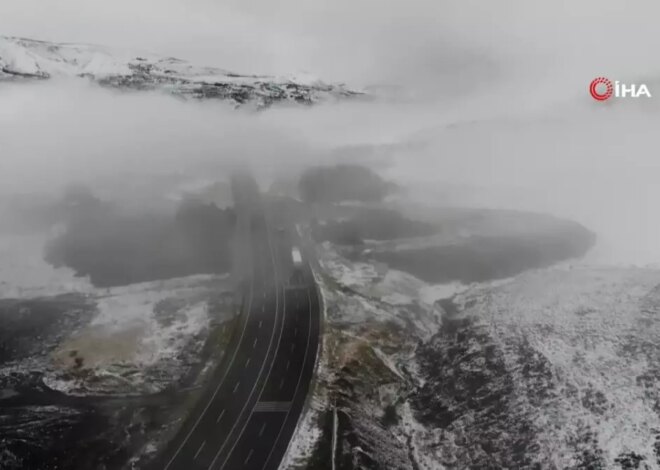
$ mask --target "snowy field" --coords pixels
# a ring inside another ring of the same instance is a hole
[[[42,357],[32,357],[0,364],[0,375],[8,374],[22,369],[43,372],[44,383],[52,389],[75,395],[154,393],[175,382],[197,361],[212,321],[220,322],[231,318],[232,311],[222,312],[214,318],[209,311],[209,302],[231,288],[225,276],[200,275],[105,289],[94,288],[86,278],[79,278],[68,268],[53,268],[42,259],[45,236],[2,236],[0,240],[0,299],[13,299],[20,302],[32,299],[51,299],[54,306],[58,301],[57,295],[76,294],[93,304],[92,312],[73,322],[73,330],[53,333],[57,338],[53,349],[43,351]]]
[[[626,456],[634,460],[641,458],[642,468],[659,468],[658,438],[660,430],[660,394],[658,390],[660,347],[660,270],[575,267],[532,272],[495,289],[477,289],[462,300],[477,303],[462,314],[476,317],[503,352],[506,365],[512,376],[519,401],[518,410],[531,416],[538,433],[536,437],[542,462],[555,468],[572,468],[580,464],[574,443],[588,434],[591,442],[583,444],[595,456],[590,463],[596,468],[617,468]],[[529,375],[524,367],[534,362],[545,364],[549,373],[544,381]]]
[[[389,430],[400,441],[407,442],[409,456],[420,469],[507,468],[590,469],[660,469],[660,281],[660,270],[648,268],[599,266],[570,261],[551,268],[529,271],[513,278],[469,286],[460,284],[430,285],[406,273],[367,263],[352,263],[326,244],[319,251],[323,269],[345,291],[327,294],[342,308],[329,311],[329,320],[349,342],[369,341],[383,365],[397,374],[401,370],[414,391],[396,405],[400,423]],[[380,408],[366,388],[351,412],[360,423],[352,423],[355,428],[375,426],[359,417],[359,410]],[[370,337],[385,324],[401,325],[399,335]],[[410,349],[411,334],[424,342],[411,358],[404,353]],[[435,301],[452,299],[453,308],[445,312]],[[360,437],[362,445],[368,445],[369,435]],[[443,323],[439,331],[433,322]]]
[[[90,294],[94,292],[93,286],[84,278],[77,278],[72,270],[65,268],[55,269],[43,260],[45,243],[48,239],[48,235],[41,234],[37,235],[0,235],[0,298],[28,298],[50,296],[73,292],[84,294]]]

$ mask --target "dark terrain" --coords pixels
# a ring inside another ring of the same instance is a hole
[[[514,276],[529,269],[543,268],[568,259],[581,257],[594,245],[595,237],[588,231],[575,223],[575,227],[569,227],[556,233],[527,235],[495,236],[475,236],[454,244],[407,250],[373,253],[373,258],[384,263],[393,268],[406,271],[430,283],[444,283],[452,281],[459,281],[465,283],[478,282]]]
[[[91,195],[76,198],[75,204],[71,205],[65,231],[46,247],[46,260],[55,266],[69,266],[80,276],[89,276],[92,283],[98,287],[109,287],[197,274],[220,274],[231,270],[231,246],[234,235],[235,215],[232,209],[220,209],[216,206],[192,200],[184,202],[174,215],[156,213],[131,215],[124,214],[106,205]]]
[[[342,164],[333,166],[317,166],[308,168],[300,177],[298,188],[300,197],[308,203],[334,203],[345,201],[380,202],[388,195],[394,193],[398,188],[394,183],[386,181],[369,168],[363,166]]]
[[[416,221],[405,217],[395,210],[383,209],[373,209],[359,208],[348,218],[337,220],[328,220],[321,224],[317,223],[313,224],[313,236],[316,242],[329,241],[338,245],[361,245],[367,240],[376,240],[380,241],[432,235],[438,232],[438,227],[426,222]]]

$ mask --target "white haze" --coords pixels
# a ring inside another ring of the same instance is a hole
[[[657,207],[660,196],[660,65],[655,58],[660,46],[660,4],[654,0],[629,1],[601,0],[539,2],[526,0],[478,1],[347,1],[217,2],[209,0],[65,1],[7,0],[0,8],[0,32],[59,41],[91,42],[145,49],[245,72],[284,73],[307,69],[324,79],[346,81],[350,84],[398,84],[406,88],[405,101],[394,99],[378,103],[350,103],[306,109],[271,110],[257,114],[233,111],[215,102],[183,102],[154,94],[119,94],[87,85],[55,82],[35,85],[1,85],[0,90],[0,183],[5,191],[52,190],[68,180],[89,179],[112,172],[156,172],[177,170],[208,175],[213,163],[248,159],[263,174],[275,175],[326,158],[328,150],[345,145],[378,145],[384,152],[377,160],[384,175],[416,188],[414,195],[444,203],[537,210],[575,219],[598,233],[600,241],[590,258],[596,262],[660,264],[660,219]],[[645,102],[628,100],[604,105],[592,102],[585,93],[591,79],[597,76],[648,83],[655,97]]]

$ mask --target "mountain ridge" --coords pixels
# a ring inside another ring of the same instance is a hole
[[[301,75],[295,76],[245,75],[214,67],[198,66],[181,59],[153,54],[145,54],[102,46],[73,43],[59,43],[16,37],[0,36],[0,82],[23,80],[47,80],[53,78],[85,78],[102,86],[124,90],[159,91],[185,98],[208,99],[218,99],[231,102],[235,107],[250,105],[260,109],[279,103],[311,104],[357,97],[366,95],[341,84],[328,84],[314,77]]]

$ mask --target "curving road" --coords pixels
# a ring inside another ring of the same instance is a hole
[[[286,451],[304,406],[314,369],[319,339],[320,317],[320,302],[309,264],[295,268],[291,258],[293,231],[273,230],[268,222],[256,184],[250,177],[243,175],[234,180],[234,193],[238,217],[237,238],[244,242],[243,263],[248,266],[239,325],[235,331],[221,363],[200,399],[178,433],[153,468],[160,470],[192,470],[277,469]]]

